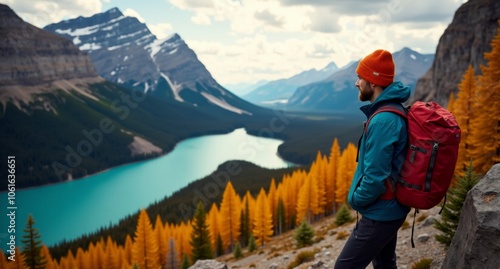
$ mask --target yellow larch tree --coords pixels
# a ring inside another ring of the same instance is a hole
[[[312,178],[313,182],[316,186],[317,190],[317,209],[313,214],[321,214],[325,212],[326,200],[326,173],[324,159],[319,150],[315,160],[312,164],[309,173]]]
[[[484,54],[487,64],[486,66],[481,66],[482,75],[478,75],[478,85],[473,106],[475,115],[471,120],[471,127],[469,136],[470,140],[471,152],[474,168],[478,173],[483,174],[487,172],[493,164],[500,162],[500,94],[499,96],[500,88],[500,26],[496,35],[491,42],[492,50]]]
[[[154,234],[152,225],[149,217],[145,209],[142,209],[140,212],[134,238],[134,244],[132,250],[133,260],[132,264],[136,264],[141,269],[159,269],[160,265],[158,259],[158,244],[156,238]]]
[[[132,264],[132,259],[133,253],[132,255],[133,242],[131,237],[129,236],[131,235],[127,235],[125,239],[124,250],[124,256],[126,263],[131,264]]]
[[[126,262],[125,253],[125,251],[123,247],[124,246],[117,246],[115,249],[115,253],[117,261],[117,268],[121,269],[124,265],[129,266],[131,265]]]
[[[59,267],[62,269],[68,269],[75,268],[76,263],[75,258],[70,249],[68,251],[67,255],[61,258]]]
[[[104,258],[104,264],[103,268],[110,269],[120,269],[120,261],[117,259],[119,258],[118,253],[118,248],[116,244],[111,238],[112,237],[108,236],[106,242],[104,253],[105,253]]]
[[[91,267],[89,256],[80,246],[77,250],[75,257],[75,259],[76,267],[80,269],[90,269]]]
[[[287,182],[288,182],[286,190],[287,190],[287,203],[285,206],[287,214],[288,221],[287,222],[291,225],[287,228],[291,229],[294,228],[297,221],[297,207],[299,192],[307,177],[307,173],[303,170],[295,170],[292,174]]]
[[[446,109],[450,111],[453,114],[455,114],[454,108],[456,100],[455,95],[453,92],[452,93],[451,92],[448,100],[448,104]]]
[[[99,266],[98,259],[97,261],[96,255],[96,251],[95,244],[92,242],[91,242],[86,252],[85,252],[87,257],[90,268],[98,268]]]
[[[191,221],[188,222],[182,222],[178,227],[178,231],[181,235],[179,240],[176,240],[176,243],[179,242],[180,248],[179,254],[181,255],[180,261],[184,255],[189,256],[187,257],[191,256],[191,251],[190,236],[192,229]]]
[[[159,262],[162,267],[163,268],[166,262],[167,241],[164,231],[164,225],[159,214],[156,217],[154,228],[154,232],[158,245],[159,254],[158,256]]]
[[[277,227],[277,221],[276,212],[278,199],[277,192],[277,188],[276,183],[274,178],[272,178],[271,181],[268,192],[267,196],[268,198],[270,211],[272,216],[273,227]],[[275,229],[274,233],[276,234],[277,232]]]
[[[52,257],[50,253],[49,249],[46,245],[42,245],[41,254],[44,258],[45,257],[46,264],[45,265],[45,269],[56,269],[56,263]],[[1,267],[0,265],[0,268],[4,268],[6,267]],[[1,260],[1,256],[0,258]]]
[[[347,202],[347,196],[352,179],[357,165],[356,160],[357,148],[351,143],[349,143],[342,153],[340,159],[339,166],[337,171],[336,190],[336,203],[342,204]]]
[[[98,269],[105,269],[105,248],[103,239],[101,236],[101,239],[97,242],[96,242],[94,250],[95,251],[94,258],[96,260],[95,264],[97,266],[93,268]]]
[[[317,186],[315,183],[314,177],[312,175],[308,175],[304,183],[301,187],[298,196],[297,205],[297,215],[296,224],[300,223],[305,219],[309,224],[313,217],[318,211],[318,191]]]
[[[216,243],[220,232],[219,229],[219,213],[220,215],[219,210],[216,204],[214,203],[213,203],[208,213],[207,221],[208,221],[210,235],[212,246],[212,247],[215,251],[216,248]]]
[[[474,116],[472,106],[474,101],[473,99],[476,94],[477,85],[473,67],[470,64],[464,75],[461,82],[458,86],[458,93],[457,97],[453,102],[453,95],[450,96],[450,100],[449,109],[454,115],[461,130],[461,142],[460,142],[455,174],[459,176],[463,176],[467,166],[468,167],[471,156],[469,152],[470,148],[468,144],[468,136],[470,132],[470,121]]]
[[[1,250],[0,253],[0,269],[8,269],[8,265],[7,258],[5,255],[3,250]],[[51,267],[50,269],[52,269]]]
[[[255,207],[256,201],[249,191],[247,190],[245,194],[244,199],[246,201],[248,201],[249,206],[250,220],[249,218],[250,223],[253,223],[254,217],[255,212],[254,212],[253,208]],[[242,208],[244,205],[243,200],[242,202]]]
[[[221,237],[223,242],[224,248],[228,248],[232,251],[240,235],[240,216],[241,212],[240,203],[240,197],[236,193],[231,182],[229,180],[225,189],[220,207],[221,225]]]
[[[335,195],[336,187],[335,189],[337,178],[337,172],[339,164],[340,154],[340,149],[337,137],[333,142],[328,162],[327,174],[327,178],[325,186],[326,206],[328,213],[333,213],[336,209]]]
[[[273,223],[271,211],[269,204],[268,198],[263,188],[262,187],[256,201],[255,211],[254,226],[252,231],[254,236],[256,237],[256,244],[263,246],[267,242],[269,242],[271,237],[273,233]]]
[[[24,255],[16,255],[15,260],[13,261],[9,261],[8,264],[8,268],[11,269],[27,269],[27,268],[24,264]],[[21,251],[18,246],[15,249],[15,253],[21,253]]]
[[[296,202],[298,193],[294,191],[295,185],[293,182],[293,177],[294,173],[290,174],[292,175],[284,175],[282,180],[284,196],[283,194],[283,197],[287,197],[284,200],[287,220],[286,221],[287,225],[286,230],[290,229],[295,226],[296,210]]]

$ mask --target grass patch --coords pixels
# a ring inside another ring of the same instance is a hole
[[[433,261],[433,259],[431,259],[423,258],[412,265],[411,269],[430,269]]]
[[[313,251],[303,251],[299,253],[298,254],[293,262],[288,265],[287,269],[292,269],[300,265],[301,264],[311,261],[315,260],[314,259],[315,252]]]
[[[347,237],[351,234],[345,231],[339,231],[337,234],[336,239],[338,240],[342,240],[347,238]]]

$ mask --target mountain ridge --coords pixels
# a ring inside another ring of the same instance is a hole
[[[3,37],[0,43],[0,50],[2,61],[0,61],[0,87],[11,85],[20,85],[33,86],[38,84],[49,83],[56,80],[79,79],[90,78],[94,79],[98,77],[96,71],[86,53],[81,52],[75,45],[67,40],[46,31],[42,31],[33,25],[26,23],[11,9],[6,5],[0,4],[0,33]]]
[[[334,62],[330,62],[327,66],[319,70],[313,68],[299,73],[290,77],[271,81],[263,85],[258,87],[249,93],[245,94],[243,98],[257,104],[266,105],[286,100],[291,96],[292,96],[295,90],[300,87],[326,78],[340,69],[337,66]]]
[[[105,12],[88,17],[79,17],[48,25],[43,28],[71,40],[78,46],[89,53],[99,75],[109,81],[143,91],[154,96],[186,103],[196,107],[213,107],[221,113],[233,113],[243,115],[250,115],[261,109],[243,100],[225,89],[215,81],[208,70],[198,59],[195,53],[176,32],[166,39],[158,40],[150,31],[145,24],[139,22],[136,18],[123,15],[118,8],[113,8]]]
[[[309,84],[298,88],[285,106],[289,109],[339,111],[357,111],[362,104],[357,98],[358,94],[355,84],[357,77],[355,70],[360,60],[350,63],[324,80]],[[392,54],[395,62],[396,70],[395,81],[399,80],[409,87],[413,90],[415,83],[428,69],[432,63],[433,54],[421,54],[406,47]]]

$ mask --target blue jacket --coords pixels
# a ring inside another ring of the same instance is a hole
[[[359,148],[358,163],[348,195],[348,201],[351,207],[367,218],[378,221],[390,221],[405,218],[411,208],[399,204],[395,199],[389,200],[378,200],[379,196],[385,193],[386,189],[384,182],[390,176],[396,177],[399,173],[406,155],[407,129],[405,119],[391,112],[381,112],[374,116],[370,121],[367,132],[364,129]],[[379,107],[383,104],[388,102],[401,103],[405,102],[410,96],[410,90],[400,82],[394,82],[385,89],[377,98],[373,103],[361,107],[362,112],[369,118],[375,111]]]

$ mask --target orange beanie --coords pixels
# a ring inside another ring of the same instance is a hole
[[[366,80],[371,83],[384,87],[389,85],[393,82],[395,74],[395,65],[391,53],[385,50],[380,50],[380,49],[373,52],[362,59],[356,69],[356,73],[362,78]]]

